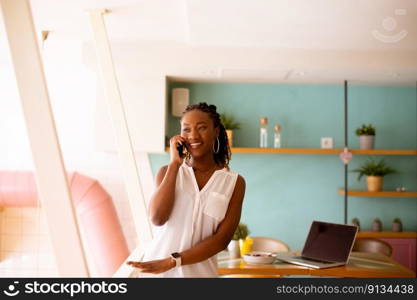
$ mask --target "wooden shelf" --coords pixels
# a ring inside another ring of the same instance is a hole
[[[417,238],[417,232],[393,232],[387,231],[385,232],[358,232],[357,237],[360,238]]]
[[[269,148],[247,147],[232,147],[231,149],[232,153],[237,153],[272,154],[310,154],[335,155],[339,155],[344,149],[332,149],[310,148]],[[417,155],[417,150],[383,150],[379,149],[375,150],[370,150],[350,149],[351,153],[357,155]],[[166,151],[169,151],[169,147],[166,147]]]
[[[349,150],[353,153],[351,154],[364,155],[417,155],[417,150],[387,150],[379,149],[367,150],[355,149],[351,149]]]
[[[363,190],[349,190],[348,192],[348,196],[359,197],[408,197],[417,198],[417,192],[403,192],[391,191],[371,192]],[[345,193],[344,189],[339,189],[338,192],[339,194],[344,195]]]
[[[261,148],[241,147],[231,148],[232,153],[266,153],[289,154],[334,154],[339,155],[344,149],[332,149],[310,148]],[[417,150],[384,150],[380,149],[374,150],[370,150],[350,149],[352,154],[361,155],[417,155]]]
[[[337,149],[331,149],[309,148],[261,148],[241,147],[234,147],[236,148],[231,148],[232,153],[255,153],[278,154],[338,154],[343,150]]]

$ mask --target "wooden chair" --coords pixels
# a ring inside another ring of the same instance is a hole
[[[391,245],[386,242],[382,240],[371,238],[359,238],[361,239],[356,239],[352,251],[366,252],[371,253],[381,253],[388,256],[389,257],[391,257],[392,253],[392,249]]]
[[[288,252],[290,249],[287,244],[279,240],[271,238],[263,237],[251,237],[253,240],[252,251],[276,252]]]

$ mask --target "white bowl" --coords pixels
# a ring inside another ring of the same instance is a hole
[[[255,251],[244,255],[243,258],[246,263],[251,264],[270,264],[274,262],[276,258],[275,255],[272,254],[268,252]]]

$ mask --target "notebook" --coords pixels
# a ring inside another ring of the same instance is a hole
[[[317,221],[313,221],[302,251],[301,255],[297,256],[290,253],[278,253],[276,258],[282,261],[290,263],[319,269],[345,265],[347,262],[353,246],[357,232],[357,226],[332,223]]]

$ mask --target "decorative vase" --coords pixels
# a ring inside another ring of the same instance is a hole
[[[382,230],[382,225],[381,221],[377,220],[374,220],[372,224],[372,231],[377,232],[381,232]]]
[[[228,248],[229,256],[231,258],[239,258],[240,256],[240,251],[239,240],[231,240],[227,248]]]
[[[383,178],[382,176],[367,176],[366,181],[367,179],[367,187],[368,191],[373,192],[377,192],[382,190]]]
[[[402,225],[401,221],[394,221],[392,224],[392,231],[395,232],[402,232]]]
[[[226,130],[227,138],[228,136],[229,147],[231,148],[233,145],[233,130]]]
[[[360,137],[359,135],[360,148],[365,150],[374,149],[374,144],[375,136],[367,135],[361,135]]]

